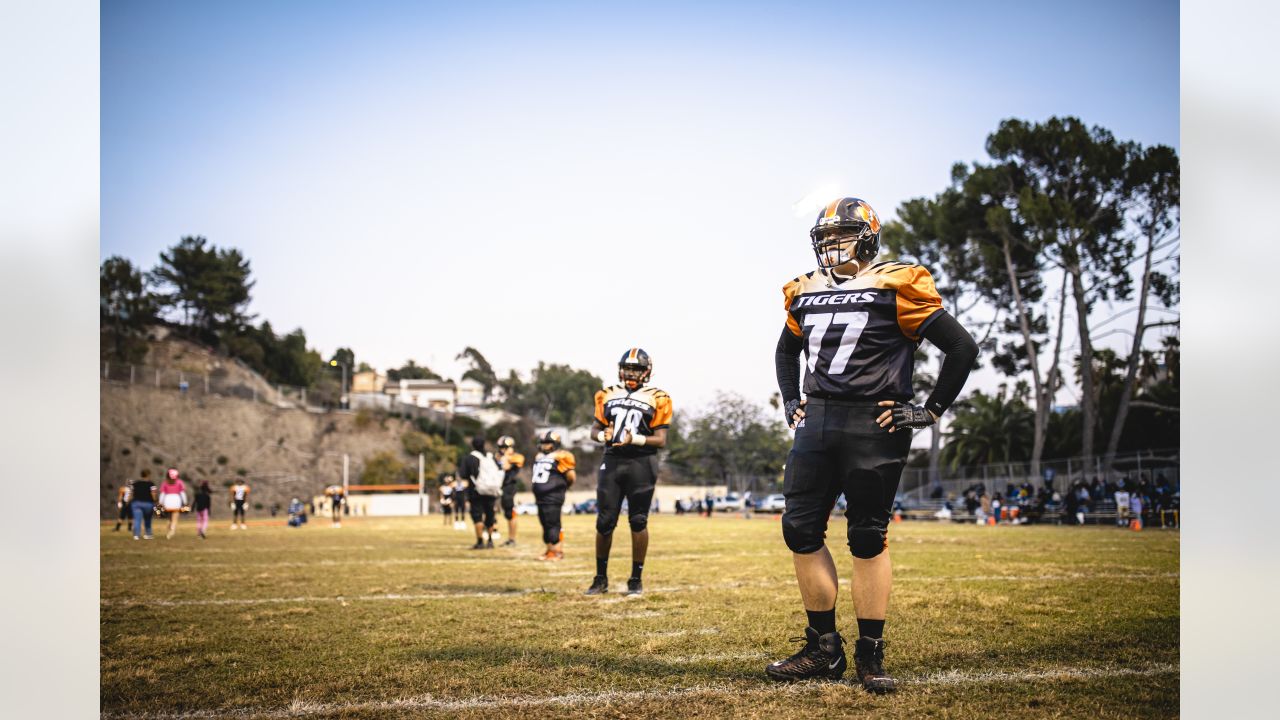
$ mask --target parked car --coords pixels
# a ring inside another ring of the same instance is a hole
[[[728,493],[726,496],[715,498],[714,503],[714,510],[724,512],[742,511],[744,507],[744,502],[742,496],[736,493]]]
[[[537,515],[537,507],[536,503],[526,502],[515,505],[514,511],[518,515]]]
[[[771,494],[762,498],[757,502],[756,509],[761,512],[776,513],[782,513],[785,509],[785,496],[781,494]]]

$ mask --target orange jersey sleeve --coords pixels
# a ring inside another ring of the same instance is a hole
[[[790,311],[791,306],[796,296],[799,294],[800,286],[799,277],[787,283],[783,288],[784,300],[784,308],[786,311],[786,326],[791,333],[798,337],[802,336],[802,331],[799,325]]]
[[[897,316],[900,329],[907,336],[915,340],[919,339],[918,331],[923,322],[942,309],[942,302],[929,272],[924,267],[916,265],[907,269],[906,275],[896,289]]]
[[[594,399],[594,417],[596,421],[605,426],[609,425],[608,421],[604,416],[604,408],[603,410],[605,395],[604,389],[596,391]]]
[[[524,456],[519,453],[513,452],[505,458],[508,467],[513,467],[518,469],[523,468],[525,461]]]
[[[669,426],[673,417],[673,408],[671,399],[669,395],[664,392],[655,397],[655,413],[650,428],[655,430]]]
[[[563,474],[576,468],[576,461],[573,455],[567,451],[562,450],[558,452],[556,460],[557,464],[557,471]]]

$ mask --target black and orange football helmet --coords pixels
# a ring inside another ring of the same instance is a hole
[[[858,198],[844,197],[831,202],[823,208],[810,232],[811,243],[821,269],[828,270],[855,260],[865,265],[874,259],[879,250],[881,223],[878,216],[868,203]]]
[[[639,389],[651,378],[653,362],[647,352],[638,347],[631,348],[623,355],[618,364],[619,371],[618,378],[630,392]]]

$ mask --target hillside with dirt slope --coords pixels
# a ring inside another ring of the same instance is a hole
[[[270,384],[246,368],[197,345],[170,339],[157,343],[147,357],[148,365],[192,374],[191,391],[183,394],[169,384],[158,388],[152,383],[105,380],[100,383],[100,485],[102,518],[115,517],[115,487],[135,477],[147,467],[157,480],[169,466],[179,468],[187,482],[208,480],[215,491],[213,514],[215,518],[228,516],[225,488],[241,475],[252,487],[253,515],[264,516],[274,502],[286,507],[291,497],[310,497],[329,484],[341,482],[343,454],[349,454],[352,482],[357,479],[365,459],[380,450],[402,455],[401,434],[412,427],[407,420],[343,412],[317,412],[277,406],[258,401],[202,392],[201,374],[216,375],[224,384],[270,388]]]

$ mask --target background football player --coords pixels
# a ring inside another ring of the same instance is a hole
[[[810,234],[819,268],[787,283],[783,289],[786,320],[775,354],[775,366],[788,424],[797,430],[784,475],[785,511],[782,520],[783,539],[793,554],[794,567],[808,621],[805,646],[796,654],[766,666],[767,676],[779,680],[842,676],[847,667],[842,636],[836,631],[837,570],[824,542],[829,515],[840,493],[846,495],[847,544],[853,556],[852,592],[859,630],[854,653],[857,678],[869,692],[890,692],[897,686],[883,668],[884,628],[892,575],[886,535],[893,501],[910,447],[911,430],[931,426],[960,392],[979,350],[970,335],[945,311],[928,270],[916,264],[873,261],[879,249],[880,221],[870,206],[858,198],[841,198],[825,206]],[[946,353],[935,387],[923,406],[913,404],[913,354],[923,336]],[[801,398],[799,355],[806,354],[805,399]]]
[[[619,361],[619,384],[597,391],[591,436],[606,446],[597,485],[596,576],[585,594],[594,595],[608,592],[607,568],[613,533],[618,521],[623,497],[627,500],[632,543],[632,571],[627,583],[627,595],[642,593],[642,572],[648,545],[647,517],[655,488],[658,468],[657,450],[666,446],[667,429],[672,419],[672,401],[666,392],[646,385],[652,374],[652,360],[642,348],[630,348]]]
[[[498,450],[496,458],[504,473],[500,504],[508,526],[508,538],[501,545],[506,546],[514,546],[516,542],[516,521],[514,497],[517,491],[519,473],[525,463],[525,459],[523,455],[515,451],[513,438],[509,436],[501,436],[497,441]]]
[[[537,508],[539,521],[543,530],[543,541],[546,545],[546,552],[539,560],[562,560],[564,556],[562,543],[561,514],[567,490],[576,481],[575,458],[571,453],[561,448],[561,439],[558,433],[547,431],[538,440],[539,453],[533,465],[532,486]]]

